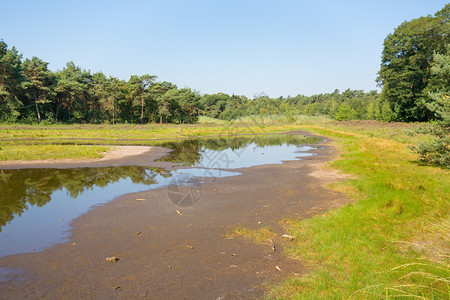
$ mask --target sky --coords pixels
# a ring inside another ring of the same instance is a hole
[[[76,1],[56,0],[6,0],[1,4],[0,37],[10,47],[15,46],[25,59],[36,56],[49,63],[49,68],[54,71],[63,69],[67,62],[72,61],[82,68],[127,80],[133,75],[156,74],[159,81],[169,81],[181,88],[188,87],[197,91],[210,94],[221,92],[251,97],[264,93],[271,97],[319,94],[348,89],[371,91],[377,89],[376,78],[380,66],[383,41],[401,22],[435,13],[446,5],[447,1],[429,0],[380,0],[376,1],[286,0],[178,0],[152,1],[80,0]]]

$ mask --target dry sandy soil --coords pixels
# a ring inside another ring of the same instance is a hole
[[[260,298],[265,295],[267,285],[293,275],[299,276],[309,270],[299,261],[290,259],[283,255],[283,246],[290,241],[283,241],[280,237],[284,232],[280,220],[285,217],[304,219],[340,206],[347,201],[343,196],[324,187],[324,183],[336,180],[336,174],[328,172],[321,166],[337,154],[328,141],[321,144],[321,148],[313,150],[317,155],[277,165],[268,165],[239,169],[242,175],[205,181],[194,189],[188,186],[171,189],[165,188],[124,195],[105,205],[97,207],[73,221],[70,242],[56,245],[42,252],[8,256],[0,259],[0,268],[8,268],[19,271],[0,275],[0,299],[42,298],[47,299],[246,299]],[[274,240],[276,252],[271,243],[262,245],[251,243],[240,237],[229,237],[227,233],[238,225],[255,229],[261,226],[269,226],[279,236]],[[164,149],[158,148],[134,156],[102,161],[102,165],[131,164],[155,165],[149,161],[168,152]],[[170,199],[170,194],[188,195],[193,192],[201,194],[194,206],[183,208],[174,205]],[[107,262],[105,258],[114,256],[120,259],[116,262]],[[61,166],[74,166],[65,161]],[[100,162],[90,162],[97,167]]]

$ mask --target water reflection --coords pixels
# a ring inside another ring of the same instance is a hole
[[[161,146],[174,150],[160,160],[202,168],[171,171],[163,169],[138,166],[103,167],[60,169],[8,169],[0,170],[0,256],[42,250],[56,243],[67,241],[69,236],[70,222],[96,205],[106,203],[123,194],[169,186],[168,197],[174,204],[182,207],[197,204],[202,189],[190,189],[190,195],[182,194],[174,185],[183,185],[190,184],[194,181],[201,182],[203,177],[222,177],[239,175],[239,173],[220,170],[276,163],[286,160],[292,160],[299,156],[312,154],[299,152],[311,149],[300,145],[317,143],[320,139],[293,135],[268,135],[264,136],[242,136],[230,138],[213,138],[195,139],[160,143]]]
[[[54,192],[64,190],[69,198],[75,199],[81,194],[89,190],[93,190],[94,186],[101,188],[124,179],[129,178],[133,184],[138,184],[149,185],[157,183],[156,176],[169,177],[172,175],[161,168],[148,168],[136,166],[123,166],[120,167],[86,168],[64,169],[19,169],[1,170],[0,175],[0,233],[2,227],[16,216],[21,216],[24,211],[31,206],[41,207],[51,201]]]
[[[315,144],[322,140],[321,138],[298,135],[280,134],[272,134],[268,135],[242,136],[190,139],[179,141],[164,142],[158,145],[160,146],[174,150],[164,157],[159,160],[164,161],[182,164],[188,166],[201,166],[213,168],[212,165],[207,166],[205,159],[209,159],[221,151],[228,150],[235,153],[240,153],[249,148],[265,148],[269,146],[281,146],[275,148],[280,149],[284,146],[299,146],[307,144]],[[268,158],[261,158],[261,163],[271,163],[264,160]]]

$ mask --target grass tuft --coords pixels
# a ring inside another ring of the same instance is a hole
[[[248,240],[259,244],[272,244],[272,239],[274,239],[276,235],[275,233],[271,231],[270,227],[266,226],[261,227],[257,229],[250,229],[246,227],[242,226],[238,226],[231,230],[228,234],[228,236],[233,237],[239,236],[243,237]]]

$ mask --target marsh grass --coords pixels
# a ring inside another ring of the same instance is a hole
[[[27,161],[34,160],[61,159],[65,159],[69,158],[76,159],[90,159],[101,158],[105,152],[109,150],[109,147],[101,146],[73,145],[51,145],[7,145],[0,147],[0,161],[6,161],[23,160]]]
[[[227,235],[227,236],[231,237],[235,237],[238,236],[243,237],[248,240],[259,244],[272,244],[271,240],[275,238],[276,234],[272,231],[270,227],[266,226],[261,227],[257,229],[250,229],[246,227],[242,226],[236,226],[236,227],[229,231]]]
[[[220,120],[218,119],[205,116],[200,116],[198,122],[198,123],[203,124],[226,124],[230,122],[225,120]]]
[[[16,125],[0,125],[0,142],[19,139],[27,141],[28,140],[63,139],[67,141],[68,139],[79,140],[90,140],[94,142],[99,139],[101,140],[146,139],[169,139],[206,136],[213,135],[227,135],[278,132],[281,132],[297,128],[295,125],[288,125],[281,123],[268,126],[261,123],[250,123],[228,122],[226,123],[216,123],[181,125],[168,124],[132,125],[70,125],[48,126]]]
[[[396,267],[408,264],[420,257],[420,253],[415,249],[409,248],[405,251],[396,241],[412,242],[429,233],[426,226],[428,220],[435,218],[446,218],[449,212],[450,176],[448,171],[436,168],[420,166],[416,163],[417,157],[409,151],[405,144],[393,138],[382,138],[366,132],[360,128],[326,128],[314,125],[304,128],[336,139],[341,152],[341,157],[333,162],[332,166],[348,174],[353,175],[354,179],[332,185],[354,201],[350,204],[317,217],[302,221],[294,219],[286,220],[286,229],[295,236],[292,246],[286,249],[286,253],[293,258],[299,259],[314,269],[308,276],[291,278],[272,289],[272,298],[294,298],[298,299],[319,298],[334,298],[339,299],[353,297],[355,291],[370,290],[372,294],[366,293],[363,298],[373,298],[386,297],[387,286],[396,286],[398,275],[389,271]],[[386,137],[386,132],[377,135]],[[412,280],[415,276],[403,277]],[[388,293],[387,297],[396,297]],[[370,127],[369,132],[375,130]],[[391,134],[395,135],[396,129]]]
[[[395,267],[387,271],[395,279],[392,283],[369,286],[357,291],[353,294],[353,298],[360,298],[369,296],[383,298],[408,298],[431,299],[449,299],[450,293],[450,225],[449,218],[433,222],[429,231],[429,236],[424,237],[419,241],[409,242],[399,241],[403,250],[412,249],[421,255],[418,258],[407,263]],[[434,239],[429,239],[430,235]]]
[[[353,122],[330,122],[307,124],[308,120],[300,129],[331,137],[341,154],[330,166],[352,176],[348,181],[330,184],[330,188],[340,191],[353,201],[344,207],[307,220],[287,219],[280,222],[295,239],[285,249],[285,253],[294,259],[300,260],[313,271],[305,276],[295,276],[271,288],[268,298],[285,299],[381,299],[403,298],[448,299],[448,262],[436,261],[436,255],[424,256],[422,248],[411,246],[417,244],[438,245],[442,239],[429,228],[430,220],[448,218],[450,186],[450,173],[446,170],[418,165],[416,156],[407,147],[416,142],[416,138],[407,135],[406,131],[419,124],[379,123],[371,121]],[[240,227],[239,234],[258,243],[265,241],[260,232]],[[448,227],[440,226],[442,232],[448,233]],[[448,243],[440,248],[448,249]],[[448,253],[441,257],[448,257]]]

